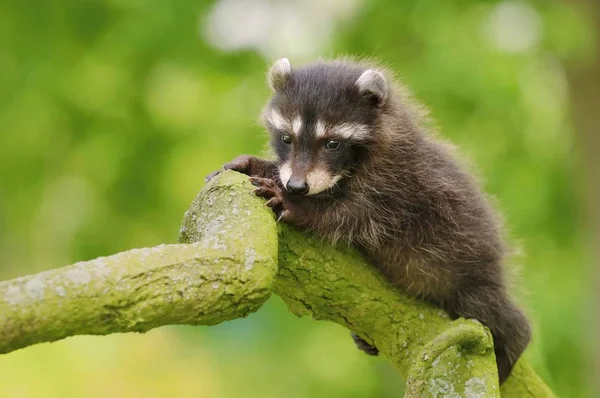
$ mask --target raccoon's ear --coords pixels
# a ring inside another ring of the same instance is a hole
[[[292,70],[290,62],[287,58],[281,58],[274,63],[271,67],[268,73],[268,81],[269,85],[274,92],[281,90],[289,80],[291,78]]]
[[[366,97],[372,98],[379,106],[384,104],[388,95],[388,87],[383,74],[375,70],[369,69],[361,74],[355,83],[359,90],[360,94]]]

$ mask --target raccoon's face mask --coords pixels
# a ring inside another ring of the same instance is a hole
[[[271,134],[271,144],[280,161],[279,173],[282,184],[291,193],[302,195],[314,195],[334,189],[343,178],[349,176],[372,136],[373,125],[377,119],[377,115],[387,99],[387,85],[382,74],[374,70],[322,68],[318,64],[292,71],[289,61],[282,59],[275,63],[269,73],[269,82],[275,94],[264,111],[264,121]]]

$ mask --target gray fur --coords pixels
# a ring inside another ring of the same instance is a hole
[[[334,242],[342,241],[360,249],[394,285],[408,293],[439,305],[455,317],[475,318],[490,328],[494,338],[500,381],[505,380],[530,340],[530,327],[524,315],[510,299],[505,286],[503,262],[508,250],[502,238],[501,220],[491,207],[475,181],[458,159],[451,146],[436,138],[426,123],[426,112],[411,97],[407,89],[398,84],[392,84],[391,74],[378,66],[350,60],[318,61],[289,72],[283,84],[275,84],[275,94],[265,109],[265,114],[276,108],[284,117],[292,119],[298,115],[302,118],[302,133],[292,147],[282,147],[278,140],[280,132],[272,130],[273,146],[279,158],[274,162],[252,158],[244,171],[251,175],[278,180],[278,166],[286,162],[296,174],[299,169],[324,168],[343,178],[328,190],[315,196],[290,195],[280,186],[285,220]],[[322,143],[313,131],[317,120],[323,120],[329,125],[352,123],[369,126],[368,133],[349,138],[343,153],[334,156],[323,150]]]

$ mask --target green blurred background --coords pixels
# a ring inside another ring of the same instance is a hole
[[[488,192],[495,196],[507,219],[511,234],[523,249],[520,296],[535,326],[534,339],[526,354],[540,375],[563,397],[591,397],[592,336],[589,319],[592,290],[586,245],[589,241],[584,224],[584,192],[569,81],[570,70],[595,58],[600,40],[585,2],[568,1],[384,0],[287,1],[251,0],[67,0],[41,1],[3,0],[0,4],[0,279],[6,279],[132,248],[175,242],[183,213],[203,183],[203,176],[240,153],[261,154],[267,140],[256,119],[269,93],[263,76],[271,60],[284,55],[297,64],[322,56],[352,54],[377,57],[397,71],[420,99],[429,105],[443,135],[453,140],[480,170]],[[347,331],[333,324],[292,317],[275,297],[262,310],[248,318],[210,328],[166,327],[141,335],[72,338],[0,356],[0,397],[398,397],[403,382],[383,359],[369,358],[355,349]]]

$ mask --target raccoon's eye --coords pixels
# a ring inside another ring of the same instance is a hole
[[[284,144],[289,145],[292,143],[292,139],[289,135],[285,134],[282,134],[281,136],[281,140]]]
[[[340,145],[340,141],[334,140],[329,140],[325,145],[327,149],[332,150],[338,149]]]

